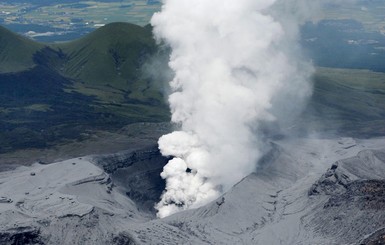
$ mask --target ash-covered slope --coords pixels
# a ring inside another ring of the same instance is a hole
[[[195,210],[186,211],[163,219],[150,222],[134,228],[133,237],[137,237],[137,242],[143,244],[250,244],[359,244],[371,236],[382,237],[377,233],[385,227],[384,218],[384,176],[385,160],[384,139],[360,141],[350,139],[330,140],[307,140],[287,140],[273,143],[272,148],[258,171],[242,180],[227,193],[210,204]]]
[[[22,167],[15,170],[0,173],[0,244],[130,244],[131,238],[125,234],[120,234],[131,224],[142,223],[154,218],[153,210],[149,210],[148,205],[137,196],[133,197],[126,194],[128,189],[137,189],[135,193],[144,193],[147,201],[154,200],[160,195],[161,191],[151,190],[157,183],[157,178],[166,160],[159,153],[157,149],[147,148],[146,149],[123,152],[118,154],[77,158],[47,165],[37,164],[27,167]],[[121,177],[118,171],[127,171],[128,168],[132,171],[130,176]],[[108,168],[107,165],[114,165],[118,167]],[[120,182],[125,182],[125,186],[120,186]],[[157,176],[153,176],[153,172],[157,172]],[[139,177],[141,182],[136,181]]]
[[[213,202],[198,209],[185,211],[163,219],[156,219],[151,204],[159,198],[162,182],[158,176],[167,159],[162,158],[156,148],[123,152],[118,154],[78,158],[48,165],[36,165],[0,173],[0,244],[229,244],[381,244],[385,230],[385,170],[385,139],[357,140],[345,138],[341,139],[289,139],[272,142],[269,151],[261,161],[257,171],[242,180],[229,191]]]

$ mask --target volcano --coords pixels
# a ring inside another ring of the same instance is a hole
[[[183,243],[202,244],[275,244],[303,244],[372,244],[381,241],[384,234],[385,160],[384,138],[368,140],[356,140],[351,138],[325,139],[302,138],[272,141],[256,172],[246,177],[216,200],[199,208],[178,213],[163,219],[157,219],[153,207],[162,190],[160,174],[166,161],[155,147],[109,155],[97,155],[67,160],[46,165],[38,164],[1,173],[0,240],[2,244],[75,244],[179,244]]]

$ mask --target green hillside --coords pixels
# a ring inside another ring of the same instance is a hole
[[[158,81],[153,81],[143,78],[141,68],[148,58],[156,52],[156,45],[150,28],[145,28],[135,25],[127,23],[113,23],[100,28],[86,36],[78,40],[71,42],[54,45],[52,47],[64,53],[66,61],[60,69],[61,73],[74,80],[73,85],[66,91],[75,91],[90,96],[95,96],[98,101],[96,109],[103,112],[112,111],[120,115],[138,119],[137,121],[167,120],[168,116],[168,109],[165,105],[163,96],[160,92],[159,88]]]
[[[300,119],[299,125],[304,129],[308,129],[309,131],[326,132],[333,135],[339,135],[355,137],[376,137],[385,135],[385,73],[375,72],[365,70],[325,68],[319,67],[314,76],[314,88],[313,95],[304,114]]]
[[[160,122],[169,121],[169,110],[162,93],[161,74],[155,79],[145,74],[142,67],[155,55],[165,60],[157,62],[167,63],[167,55],[159,55],[159,51],[152,37],[151,28],[124,23],[113,23],[103,27],[78,40],[64,43],[48,44],[40,44],[12,33],[0,27],[0,153],[13,151],[18,149],[50,147],[70,141],[89,139],[92,135],[93,130],[103,130],[112,132],[128,124],[139,122]],[[314,92],[305,111],[293,127],[302,133],[316,132],[342,136],[369,137],[385,135],[385,73],[374,72],[366,70],[355,70],[324,68],[318,68],[314,78]]]
[[[0,73],[13,72],[21,71],[30,68],[34,66],[33,55],[35,52],[43,47],[43,45],[32,41],[26,38],[19,35],[15,34],[1,26],[0,27]]]
[[[130,123],[141,122],[160,122],[169,120],[169,111],[164,98],[159,88],[158,81],[144,78],[141,67],[156,51],[156,46],[149,28],[123,23],[114,23],[105,26],[82,38],[71,42],[46,45],[40,44],[21,37],[5,30],[0,33],[0,39],[8,41],[1,44],[0,53],[1,66],[0,81],[0,153],[26,147],[46,147],[65,140],[78,139],[88,130],[98,129],[109,130],[115,130]]]
[[[100,28],[86,36],[78,40],[72,42],[56,45],[68,55],[68,61],[64,68],[64,72],[71,77],[84,81],[88,84],[97,85],[104,85],[111,84],[112,80],[115,87],[122,89],[127,89],[131,82],[137,79],[139,69],[146,55],[153,53],[156,47],[150,30],[136,25],[125,23],[113,23]]]

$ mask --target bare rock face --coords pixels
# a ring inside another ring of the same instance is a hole
[[[115,245],[134,245],[136,244],[130,234],[123,232],[115,236],[112,240],[112,244]]]
[[[358,241],[363,239],[370,234],[377,234],[385,225],[385,181],[382,170],[385,166],[384,152],[379,150],[366,150],[358,153],[357,156],[338,161],[309,189],[309,196],[326,196],[327,198],[322,207],[315,211],[312,216],[310,223],[314,224],[315,230],[323,236],[333,237],[342,244],[354,244]],[[363,244],[368,244],[376,239],[381,239],[378,235],[371,239],[367,238]]]
[[[17,227],[17,228],[5,230],[6,231],[0,231],[0,244],[5,245],[13,245],[17,244],[30,245],[41,245],[45,244],[42,239],[40,235],[40,230],[39,228],[29,227]]]
[[[385,180],[358,180],[347,184],[345,193],[338,195],[332,195],[332,196],[325,205],[324,208],[337,207],[343,205],[353,205],[360,210],[374,210],[378,211],[385,210]]]
[[[161,155],[156,145],[154,145],[143,149],[130,150],[117,153],[113,154],[107,154],[95,157],[94,162],[99,166],[106,172],[111,174],[115,172],[120,169],[129,167],[135,164],[139,164],[143,162],[146,162],[152,159],[156,159],[163,163],[166,161]]]
[[[115,186],[137,204],[138,209],[145,212],[155,214],[154,205],[158,201],[161,194],[165,187],[165,182],[160,176],[164,166],[169,159],[162,156],[157,147],[157,145],[140,150],[123,152],[114,154],[99,156],[95,158],[96,164],[104,169],[111,177]]]
[[[378,245],[385,244],[385,228],[382,228],[370,235],[366,238],[361,241],[360,244],[361,245]]]
[[[347,185],[348,185],[351,181],[347,175],[346,175],[342,172],[338,170],[338,162],[332,165],[330,169],[328,169],[326,173],[322,175],[322,177],[314,184],[313,184],[308,193],[309,196],[316,195],[322,195],[320,194],[329,195],[333,195],[340,194],[346,192]]]

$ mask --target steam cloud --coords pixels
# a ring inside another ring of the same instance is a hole
[[[283,127],[288,126],[289,119],[298,112],[311,91],[309,78],[313,70],[311,65],[302,60],[297,44],[298,32],[298,19],[285,6],[274,0],[164,0],[162,10],[154,15],[151,22],[157,39],[166,43],[172,48],[169,65],[176,75],[170,83],[172,91],[169,100],[172,116],[172,122],[180,126],[180,130],[161,137],[158,142],[162,155],[175,157],[165,166],[160,176],[166,180],[166,189],[156,207],[159,217],[164,217],[186,209],[199,207],[213,200],[256,169],[257,162],[261,155],[259,146],[261,142],[256,132],[262,123],[273,121]]]

